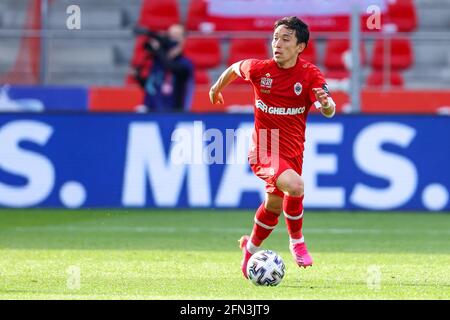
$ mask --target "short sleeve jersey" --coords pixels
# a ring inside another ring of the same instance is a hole
[[[267,60],[250,59],[240,61],[239,66],[240,76],[252,84],[254,92],[254,109],[255,125],[253,135],[253,145],[250,151],[261,150],[267,151],[271,154],[278,154],[284,158],[289,158],[303,155],[307,115],[312,105],[320,106],[312,90],[314,88],[324,88],[328,94],[326,82],[318,67],[298,57],[296,65],[287,69],[280,68],[273,59]]]

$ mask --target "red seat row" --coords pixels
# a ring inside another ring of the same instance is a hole
[[[180,12],[177,0],[143,0],[139,22],[142,25],[154,30],[164,30],[174,23],[180,23]],[[417,15],[415,6],[413,0],[388,0],[387,14],[383,17],[384,23],[394,24],[398,31],[407,32],[414,31],[417,26]],[[208,5],[208,0],[191,0],[189,4],[187,15],[187,30],[202,30],[202,24],[209,22],[207,7]],[[243,19],[231,18],[222,20],[220,25],[214,26],[216,30],[248,30],[248,18]]]
[[[409,68],[413,63],[413,53],[411,42],[407,39],[394,39],[389,41],[381,40],[375,41],[373,53],[370,64],[373,69],[378,71],[383,70],[386,62],[386,56],[390,61],[390,65],[393,73]],[[200,70],[218,67],[222,64],[222,56],[220,44],[220,40],[216,38],[188,38],[185,47],[185,55],[191,59],[198,70]],[[324,63],[328,76],[338,79],[348,77],[348,67],[347,62],[351,59],[346,57],[349,55],[350,44],[348,40],[330,40],[326,43]],[[224,62],[228,65],[247,58],[265,59],[271,57],[267,40],[265,39],[232,39],[230,42],[230,49],[228,57]],[[134,54],[131,63],[133,67],[145,64],[148,59],[148,55],[143,48],[144,38],[139,36],[136,42]],[[302,54],[303,58],[313,63],[317,63],[317,57],[315,41],[310,41],[307,48]],[[361,64],[366,65],[368,60],[364,45],[362,43],[360,47]],[[384,50],[390,50],[390,54],[386,54]]]
[[[138,24],[144,27],[146,27],[152,30],[157,31],[167,30],[172,24],[180,23],[180,14],[177,0],[143,0],[141,7],[139,19],[138,20]]]
[[[194,63],[197,69],[196,78],[199,83],[208,83],[208,69],[217,67],[223,62],[228,65],[234,62],[247,58],[263,59],[271,56],[268,41],[264,39],[231,39],[229,54],[226,61],[222,60],[220,40],[216,38],[188,38],[186,42],[185,53]],[[412,65],[414,59],[410,41],[406,39],[395,39],[390,41],[376,40],[370,64],[374,71],[369,78],[369,83],[378,83],[385,78],[381,72],[388,56],[392,68],[391,77],[391,84],[402,84],[400,70],[406,69]],[[166,30],[170,25],[181,22],[177,0],[143,0],[141,12],[138,23],[153,30]],[[348,76],[346,61],[349,50],[349,42],[345,40],[329,40],[326,45],[324,61],[328,76],[335,78],[344,78]],[[399,31],[412,31],[416,26],[416,12],[412,0],[389,0],[387,22],[396,24]],[[188,11],[187,29],[192,30],[198,30],[199,24],[207,21],[207,0],[191,0]],[[133,58],[131,63],[134,67],[140,65],[147,69],[150,65],[148,55],[143,48],[144,37],[137,37]],[[316,64],[318,63],[315,40],[311,40],[302,55],[304,59]],[[361,64],[367,64],[367,57],[364,45],[360,45]],[[391,52],[385,52],[387,46]]]
[[[410,40],[406,39],[394,39],[386,41],[381,39],[375,41],[373,54],[371,62],[371,66],[376,69],[383,69],[386,59],[385,54],[390,60],[390,64],[393,69],[402,70],[409,68],[413,63],[413,52]],[[193,60],[195,65],[200,68],[213,68],[219,66],[222,61],[219,39],[213,38],[187,38],[185,49],[185,54]],[[246,58],[266,59],[271,57],[266,39],[231,39],[228,59],[224,62],[228,65]],[[346,62],[346,56],[350,51],[350,44],[348,40],[328,40],[326,44],[324,64],[327,69],[334,70],[338,70],[347,69]],[[307,48],[301,55],[305,59],[315,64],[318,62],[315,41],[310,41]],[[364,66],[367,62],[367,56],[365,48],[361,43],[360,48],[361,62]]]

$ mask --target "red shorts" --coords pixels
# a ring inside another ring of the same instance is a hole
[[[260,178],[266,182],[266,192],[268,193],[277,195],[284,198],[284,193],[276,187],[276,182],[278,178],[282,173],[288,169],[292,169],[300,175],[302,174],[302,168],[303,156],[301,155],[293,158],[287,159],[277,156],[265,155],[261,155],[257,156],[256,152],[251,152],[248,157],[248,160],[251,168],[255,175]]]

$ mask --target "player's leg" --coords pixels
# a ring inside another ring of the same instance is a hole
[[[304,185],[302,177],[292,169],[288,169],[279,176],[277,180],[277,187],[285,193],[283,208],[289,234],[291,238],[297,240],[302,238],[303,205]]]
[[[240,247],[243,252],[243,258],[241,264],[241,268],[244,276],[247,277],[246,266],[247,268],[247,263],[251,256],[253,254],[259,250],[262,243],[270,234],[276,226],[283,207],[283,194],[276,194],[266,193],[266,199],[260,206],[256,212],[254,219],[254,226],[250,237],[245,235],[240,238]]]
[[[311,266],[313,261],[307,250],[302,232],[303,220],[303,209],[304,183],[302,177],[297,172],[292,169],[288,169],[281,173],[277,180],[277,188],[285,193],[283,204],[283,209],[286,223],[290,239],[290,249],[298,265],[302,267]]]
[[[254,221],[254,225],[250,239],[252,245],[256,248],[254,252],[258,251],[259,248],[264,240],[269,236],[272,231],[276,226],[278,222],[278,219],[282,211],[283,200],[282,196],[276,194],[266,193],[266,198],[265,200],[258,209],[255,215]]]

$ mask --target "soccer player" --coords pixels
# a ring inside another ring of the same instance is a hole
[[[317,67],[301,58],[301,54],[307,46],[309,38],[308,26],[296,16],[283,18],[275,22],[272,43],[273,58],[266,60],[247,59],[233,64],[225,70],[211,88],[209,93],[211,104],[223,104],[224,100],[221,91],[239,76],[252,83],[255,99],[254,117],[255,123],[248,159],[253,173],[266,182],[266,199],[256,211],[251,236],[245,235],[239,240],[243,255],[241,266],[244,277],[247,277],[246,267],[251,255],[259,250],[262,243],[277,225],[280,214],[284,213],[290,240],[289,248],[298,266],[305,268],[312,265],[313,261],[307,249],[302,232],[304,185],[302,177],[302,168],[306,121],[309,110],[313,104],[325,117],[334,117],[336,105],[330,96],[325,79]]]

